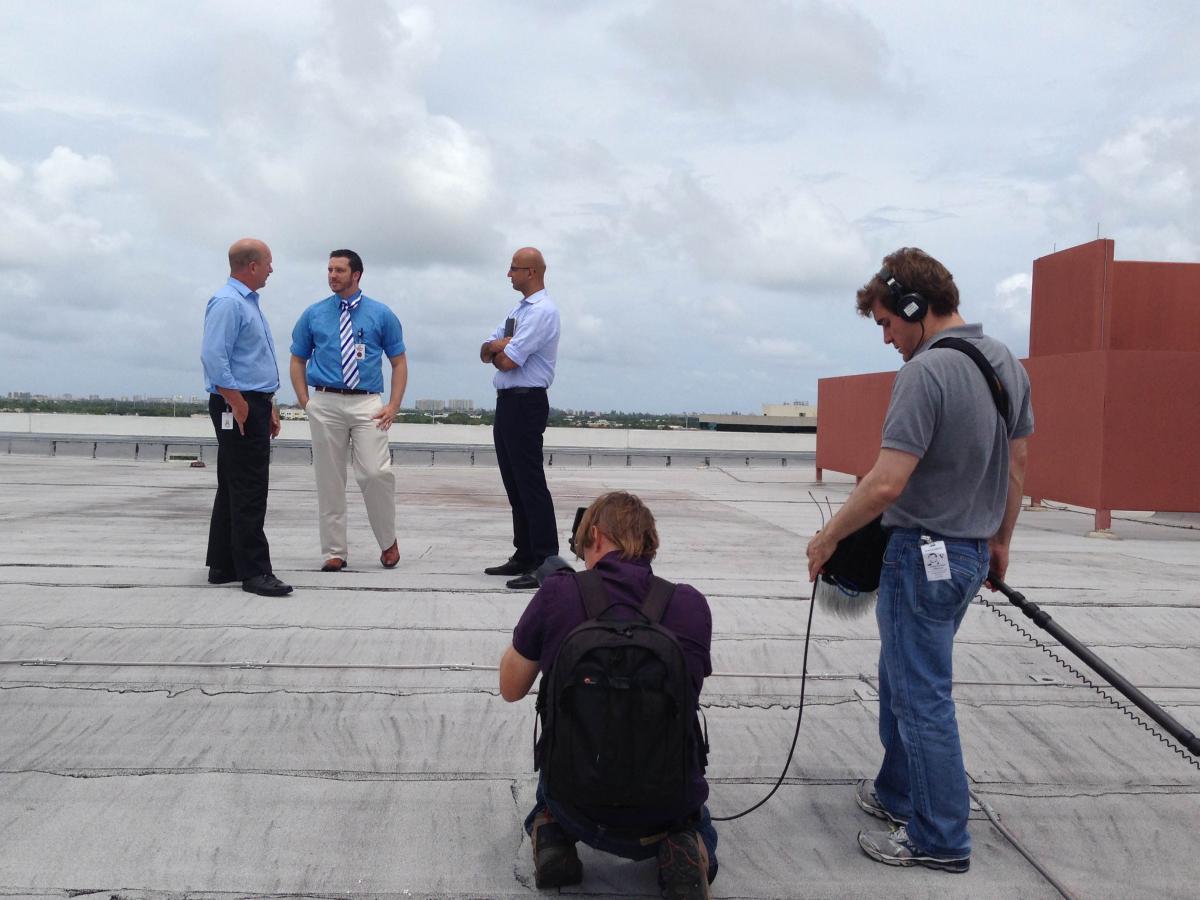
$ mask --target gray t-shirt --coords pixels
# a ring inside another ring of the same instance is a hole
[[[982,334],[982,325],[971,324],[945,329],[922,345],[897,374],[883,428],[882,447],[913,454],[920,459],[899,499],[883,515],[883,527],[916,527],[945,537],[990,538],[1003,519],[1009,470],[1008,439],[1028,436],[1033,430],[1029,377],[1021,363],[1004,344]],[[998,374],[1009,396],[1010,414],[1004,428],[986,380],[970,357],[953,348],[931,349],[940,339],[953,336],[968,339],[980,349]]]

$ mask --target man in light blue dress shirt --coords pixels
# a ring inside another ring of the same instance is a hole
[[[535,589],[538,585],[533,573],[546,558],[558,554],[558,537],[552,498],[546,482],[543,464],[543,436],[548,420],[549,405],[547,391],[554,378],[560,329],[559,312],[544,288],[546,264],[539,250],[528,246],[515,252],[508,273],[513,289],[523,294],[522,300],[481,346],[480,360],[498,370],[493,379],[497,397],[493,436],[502,479],[512,510],[515,552],[506,563],[485,569],[486,574],[515,576],[505,584],[512,589]]]
[[[280,384],[272,334],[259,304],[259,292],[273,271],[271,250],[261,240],[241,239],[229,247],[230,278],[207,303],[201,352],[210,412],[218,442],[217,488],[210,525],[207,555],[210,583],[219,584],[241,581],[243,590],[265,596],[285,596],[293,589],[274,576],[264,529],[269,479],[270,441],[280,433],[280,421],[273,397]]]
[[[312,439],[313,465],[317,487],[320,537],[323,556],[321,571],[340,572],[348,565],[346,502],[347,458],[351,460],[371,526],[381,552],[380,564],[393,569],[400,560],[396,530],[395,478],[391,465],[388,431],[400,407],[405,390],[408,370],[401,322],[387,305],[364,295],[359,285],[364,271],[361,256],[351,249],[332,250],[326,271],[332,295],[306,308],[292,331],[290,377],[299,403],[307,412]],[[384,404],[382,366],[385,356],[390,368],[390,400]],[[343,347],[343,308],[347,345]]]

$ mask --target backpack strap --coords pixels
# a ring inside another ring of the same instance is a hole
[[[641,611],[650,623],[656,624],[660,622],[675,591],[675,584],[656,576],[652,576],[651,584],[648,592],[641,605]]]
[[[588,620],[598,618],[613,605],[609,598],[600,573],[591,569],[575,573],[574,577],[579,587]],[[675,584],[652,575],[649,589],[640,607],[641,614],[651,623],[659,623],[674,593]]]
[[[600,573],[590,569],[586,569],[573,574],[581,594],[587,619],[597,619],[612,605],[607,595]]]
[[[992,366],[981,351],[971,342],[961,338],[953,337],[945,337],[932,344],[930,349],[945,347],[958,350],[968,356],[972,360],[983,375],[992,394],[996,407],[1004,422],[1007,430],[1010,409],[1009,398],[1002,382]]]

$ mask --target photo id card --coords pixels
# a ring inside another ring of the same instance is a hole
[[[928,581],[950,580],[951,576],[947,553],[944,541],[940,540],[921,545],[921,549],[926,577]]]
[[[234,414],[230,411],[222,412],[221,419],[221,426],[222,430],[232,430],[234,427]]]
[[[355,346],[355,353],[356,359],[360,361],[365,359],[366,347],[364,343],[357,343]]]

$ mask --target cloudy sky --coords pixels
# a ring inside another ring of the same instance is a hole
[[[896,368],[900,359],[853,310],[853,293],[895,246],[918,245],[946,262],[961,287],[965,315],[1026,353],[1032,259],[1101,235],[1115,239],[1118,258],[1200,261],[1200,31],[1192,2],[824,2],[820,0],[451,0],[424,4],[378,0],[173,3],[125,0],[0,1],[0,392],[196,395],[204,388],[197,355],[205,301],[224,280],[227,245],[246,234],[269,242],[276,270],[263,294],[286,385],[288,335],[301,310],[328,293],[323,274],[328,249],[350,245],[365,257],[364,289],[394,307],[404,324],[411,374],[408,399],[465,397],[490,406],[490,371],[477,362],[478,345],[518,298],[504,277],[512,250],[530,243],[543,249],[563,324],[554,406],[673,411],[756,411],[761,403],[815,399],[818,377]]]

